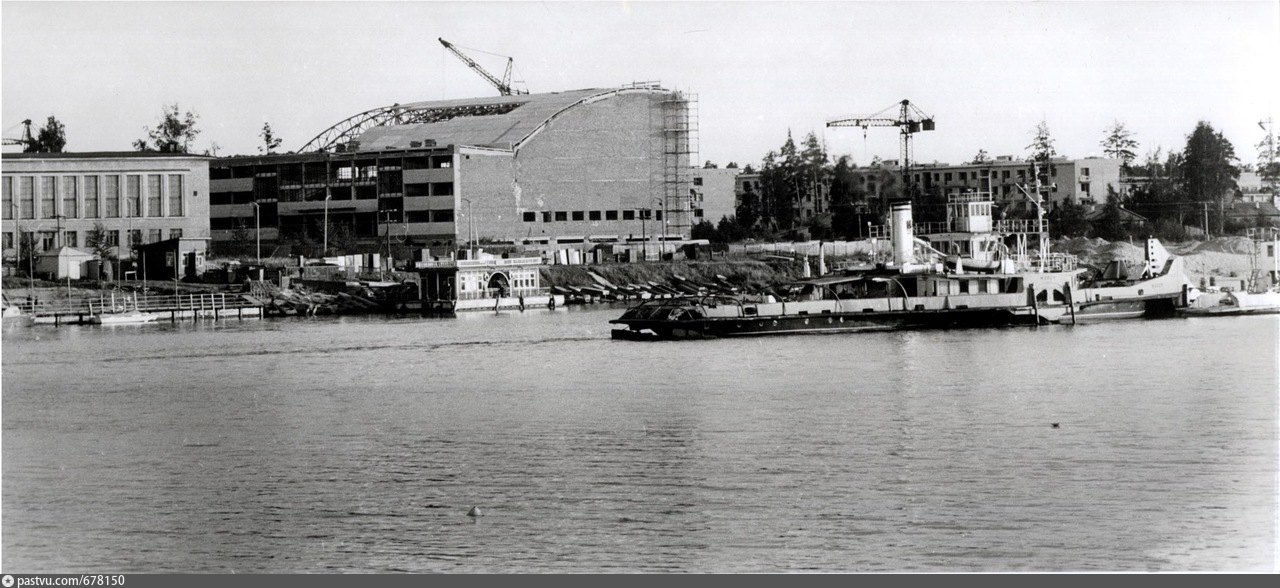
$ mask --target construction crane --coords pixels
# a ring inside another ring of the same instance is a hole
[[[902,183],[905,196],[912,197],[914,192],[910,177],[910,162],[912,151],[912,135],[918,132],[935,130],[935,120],[905,99],[897,105],[900,109],[897,119],[885,116],[894,106],[889,107],[874,114],[863,117],[851,117],[832,120],[826,123],[826,127],[860,127],[865,130],[870,127],[886,127],[895,126],[900,128],[901,142],[900,146]]]
[[[32,122],[29,118],[21,122],[24,127],[22,137],[18,139],[7,138],[3,138],[3,145],[19,145],[23,146],[23,151],[28,153],[36,151],[38,147],[37,142],[32,136],[31,131],[31,126]]]
[[[501,95],[506,96],[516,94],[528,94],[527,90],[513,89],[512,84],[513,58],[506,56],[498,56],[507,58],[507,64],[503,78],[499,79],[487,71],[452,44],[441,38],[437,38],[443,46],[486,80],[497,88]]]

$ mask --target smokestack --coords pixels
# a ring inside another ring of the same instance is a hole
[[[893,258],[896,266],[901,267],[914,261],[913,254],[914,237],[913,232],[911,203],[907,201],[891,203],[891,231]]]

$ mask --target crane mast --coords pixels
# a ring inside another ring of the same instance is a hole
[[[490,83],[504,96],[515,94],[527,94],[527,91],[512,88],[511,81],[513,66],[513,58],[507,57],[506,69],[502,80],[490,73],[452,44],[442,38],[438,38],[439,42],[448,50],[470,68]]]
[[[29,119],[24,119],[21,124],[24,126],[22,137],[18,139],[4,138],[3,145],[22,145],[24,152],[28,153],[37,151],[38,145],[31,133],[31,127],[32,121]]]
[[[912,156],[912,138],[914,134],[923,131],[931,131],[935,129],[935,120],[905,99],[898,104],[899,110],[897,118],[881,116],[893,107],[887,108],[875,114],[864,117],[850,117],[831,120],[826,123],[826,127],[859,127],[865,130],[870,127],[900,127],[900,150],[902,185],[905,197],[914,198],[914,189],[910,174],[910,163]]]

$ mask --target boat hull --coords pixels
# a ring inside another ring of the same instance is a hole
[[[726,318],[701,318],[682,320],[619,319],[610,322],[625,325],[626,329],[615,329],[612,334],[613,339],[634,340],[678,340],[802,334],[818,334],[927,329],[974,328],[1013,326],[1030,326],[1038,323],[1037,317],[1029,307],[1024,309],[1011,308],[920,311],[858,312]]]

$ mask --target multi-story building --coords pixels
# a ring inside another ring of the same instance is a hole
[[[996,204],[1023,207],[1028,202],[1018,186],[1030,188],[1036,182],[1031,161],[1017,160],[1010,156],[1001,156],[992,161],[954,165],[942,164],[915,164],[911,170],[913,183],[924,193],[935,190],[944,197],[953,194],[990,189]],[[1048,187],[1048,208],[1052,209],[1064,202],[1080,204],[1099,204],[1105,202],[1109,188],[1121,194],[1120,160],[1101,158],[1072,159],[1061,157],[1051,159],[1048,170],[1041,170],[1041,182]],[[879,190],[886,184],[876,181],[880,173],[876,168],[859,168],[859,175],[870,196],[879,197]],[[901,171],[895,159],[884,163],[882,169],[897,174]]]
[[[715,168],[693,168],[692,173],[690,193],[693,216],[693,222],[707,221],[715,225],[724,217],[735,215],[735,199],[738,169],[734,168],[721,169]]]
[[[353,247],[372,247],[386,240],[445,253],[469,242],[508,244],[546,244],[597,241],[688,238],[690,227],[690,99],[680,93],[647,84],[627,87],[417,103],[376,109],[345,120],[319,136],[318,151],[298,154],[223,158],[212,163],[212,225],[214,242],[226,242],[258,227],[265,244],[305,240],[319,244],[327,233],[332,246],[338,233],[347,237]]]
[[[87,249],[90,234],[100,225],[117,258],[129,259],[132,253],[129,243],[145,244],[178,237],[209,238],[209,157],[195,155],[149,152],[96,152],[92,153],[5,153],[3,160],[3,250],[5,259],[12,259],[19,253],[21,234],[31,233],[36,254],[64,247]]]

